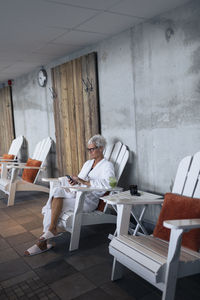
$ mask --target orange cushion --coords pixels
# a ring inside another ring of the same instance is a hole
[[[106,204],[103,200],[100,199],[99,202],[97,209],[98,211],[102,211],[102,213]],[[105,196],[109,195],[109,192],[107,192],[103,195]]]
[[[168,220],[185,219],[200,218],[200,199],[188,197],[170,193],[167,193],[165,196],[163,205],[160,213],[159,218],[153,233],[155,237],[169,241],[170,235],[170,229],[165,228],[163,225],[163,221]],[[200,247],[200,229],[193,229],[188,232],[183,233],[182,245],[195,251],[199,251]]]
[[[10,160],[14,159],[15,155],[9,154],[3,154],[3,159],[10,159]]]
[[[33,183],[37,174],[39,170],[37,169],[24,169],[23,173],[22,174],[22,179],[31,183]],[[33,160],[35,159],[28,158],[26,165],[26,166],[39,167],[40,167],[42,162],[38,160]]]
[[[2,159],[4,160],[9,159],[10,160],[14,159],[15,155],[9,154],[3,154]],[[1,163],[0,166],[1,168]],[[1,174],[1,169],[0,172]]]

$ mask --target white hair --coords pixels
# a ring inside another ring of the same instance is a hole
[[[95,144],[97,148],[98,147],[102,147],[105,148],[106,144],[106,140],[102,135],[98,134],[96,135],[95,135],[89,139],[88,144],[88,145],[91,144]]]

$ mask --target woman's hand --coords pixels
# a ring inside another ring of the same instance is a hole
[[[86,181],[76,176],[72,176],[73,180],[80,184],[81,184],[85,185],[90,186],[90,181]]]

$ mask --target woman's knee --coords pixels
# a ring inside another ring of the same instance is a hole
[[[53,191],[53,195],[52,193],[53,198],[64,198],[64,192],[63,188],[59,187],[56,187]]]

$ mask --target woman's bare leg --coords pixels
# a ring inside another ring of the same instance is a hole
[[[57,233],[57,224],[59,216],[62,210],[63,204],[63,198],[54,198],[52,199],[51,208],[51,222],[49,227],[49,231],[56,235]],[[37,245],[41,250],[43,250],[47,249],[47,240],[43,241],[44,240],[38,240]],[[24,251],[25,255],[29,255],[28,251]]]
[[[52,199],[51,208],[51,222],[49,227],[49,231],[50,231],[54,234],[56,235],[57,233],[57,227],[58,219],[62,210],[63,204],[63,198],[54,198]]]

